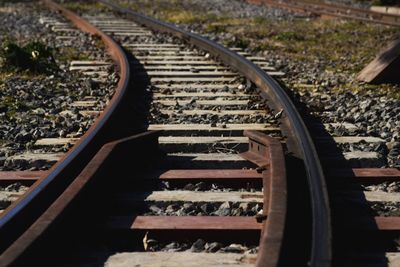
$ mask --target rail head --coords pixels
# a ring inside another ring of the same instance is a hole
[[[88,130],[63,158],[56,163],[45,176],[42,177],[30,187],[28,191],[18,200],[8,207],[0,217],[0,234],[2,237],[0,241],[0,252],[4,250],[14,240],[30,225],[51,202],[57,195],[62,188],[66,186],[84,166],[101,146],[103,144],[108,141],[102,133],[107,132],[106,126],[111,121],[115,122],[116,113],[120,107],[128,88],[130,73],[128,61],[124,53],[115,41],[95,27],[72,12],[64,8],[50,0],[42,0],[42,3],[51,9],[61,13],[74,24],[83,31],[100,37],[106,46],[110,55],[117,66],[119,71],[119,80],[113,96],[106,108]]]
[[[261,96],[265,98],[271,108],[277,111],[282,111],[280,118],[283,133],[287,138],[287,146],[291,154],[304,162],[311,199],[312,221],[312,249],[310,259],[310,266],[330,266],[331,258],[331,224],[327,190],[324,176],[320,162],[314,145],[310,135],[299,113],[289,97],[280,85],[260,68],[242,56],[208,39],[178,28],[171,24],[159,21],[144,15],[122,7],[108,0],[98,0],[118,13],[124,15],[138,23],[157,31],[164,32],[185,40],[194,45],[208,52],[229,66],[237,70],[256,85],[261,91]]]
[[[287,184],[286,167],[284,153],[280,141],[263,133],[255,131],[245,131],[244,135],[249,137],[249,150],[241,155],[246,159],[258,165],[263,174],[263,214],[257,217],[258,221],[264,223],[261,235],[258,255],[256,263],[256,267],[274,267],[279,266],[280,258],[284,237],[285,227],[287,215]]]
[[[120,155],[121,153],[125,155],[130,153],[134,156],[139,156],[142,161],[148,154],[149,156],[158,150],[158,138],[161,131],[148,131],[108,143],[100,149],[76,178],[50,206],[19,238],[0,255],[0,266],[17,266],[21,265],[26,266],[29,257],[24,257],[35,244],[39,240],[45,237],[51,227],[61,220],[59,220],[68,210],[73,204],[78,205],[79,199],[87,190],[89,186],[95,182],[96,178],[102,175],[109,164],[116,157],[121,165]],[[131,161],[133,157],[126,157]],[[133,163],[129,162],[129,166]]]

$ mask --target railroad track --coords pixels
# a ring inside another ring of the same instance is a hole
[[[265,4],[276,7],[286,9],[291,11],[313,15],[319,15],[334,17],[359,20],[368,22],[394,26],[400,26],[400,16],[396,15],[377,12],[359,8],[355,8],[348,6],[335,4],[321,3],[302,1],[293,1],[271,0],[248,0],[249,3],[260,4]]]
[[[153,264],[206,266],[218,264],[272,266],[289,264],[295,256],[299,265],[329,266],[331,256],[329,207],[323,174],[310,135],[290,99],[271,77],[284,75],[268,65],[266,59],[253,57],[238,49],[229,50],[204,38],[103,1],[114,13],[83,14],[83,19],[51,1],[43,1],[46,5],[67,17],[79,28],[101,37],[119,70],[120,79],[115,95],[89,131],[80,140],[64,138],[38,140],[36,145],[53,146],[76,143],[63,159],[39,179],[31,172],[6,174],[9,180],[30,180],[35,182],[26,193],[6,210],[0,219],[1,249],[0,266],[13,266],[33,264],[76,266],[91,261],[97,264],[106,262],[109,266],[121,264]],[[73,67],[83,71],[99,71],[100,63],[77,63]],[[70,25],[54,25],[58,31],[67,32],[73,29]],[[303,240],[301,249],[291,240]],[[110,256],[122,250],[130,253]],[[120,42],[123,50],[109,36]],[[192,253],[204,251],[225,253]],[[42,252],[47,247],[51,252]]]
[[[110,57],[103,51],[104,56],[98,57],[89,50],[99,50],[93,43],[96,42],[96,36],[83,35],[79,29],[72,27],[70,22],[63,17],[56,14],[41,13],[37,21],[55,35],[55,47],[69,48],[74,49],[73,43],[79,38],[86,42],[92,42],[89,47],[79,53],[85,53],[87,60],[72,60],[65,66],[59,67],[74,75],[76,84],[65,84],[68,89],[78,96],[69,96],[69,92],[59,98],[60,93],[51,96],[60,103],[55,109],[51,109],[51,104],[38,111],[39,115],[43,114],[54,117],[55,122],[52,127],[47,127],[48,131],[43,127],[36,130],[38,136],[43,136],[26,149],[20,149],[15,153],[10,153],[2,163],[3,171],[0,172],[0,186],[18,187],[21,183],[24,187],[32,185],[39,178],[47,174],[47,170],[55,163],[76,143],[106,106],[113,93],[119,78],[114,70],[114,65]],[[5,200],[1,199],[2,203],[0,212],[3,212],[5,206],[12,200],[17,199],[19,195],[24,193],[23,189],[16,192],[0,192],[11,195]],[[56,134],[54,130],[60,122],[65,128],[58,130]],[[81,85],[82,79],[89,85],[89,89]],[[63,27],[69,27],[67,31],[58,30]],[[37,127],[37,119],[33,119],[33,125]],[[55,136],[52,138],[42,138],[46,136]],[[62,83],[56,86],[65,86]],[[90,64],[90,68],[84,67]]]
[[[358,123],[342,124],[339,128],[347,128],[346,132],[353,136],[343,136],[331,129],[328,134],[326,128],[321,126],[319,131],[313,123],[309,124],[323,167],[328,187],[332,219],[333,245],[333,266],[399,266],[400,260],[398,241],[398,235],[400,228],[400,223],[398,211],[400,169],[384,167],[387,163],[378,156],[377,149],[367,152],[355,149],[350,151],[344,147],[352,143],[356,144],[362,142],[367,146],[375,142],[386,148],[387,140],[369,136],[355,136],[363,124]],[[321,4],[297,1],[262,1],[252,0],[247,2],[258,4],[265,4],[290,10],[295,12],[353,19],[374,23],[394,26],[398,26],[399,16],[379,13],[366,10],[328,4]],[[342,157],[342,161],[334,161],[338,157]],[[315,112],[317,117],[325,117]],[[326,140],[332,140],[328,146]]]
[[[334,266],[361,266],[370,264],[372,266],[398,266],[399,262],[399,257],[397,241],[400,226],[397,207],[399,193],[397,189],[392,187],[397,185],[400,177],[400,171],[396,168],[390,169],[360,168],[341,172],[333,171],[327,174],[327,180],[329,191],[332,210],[333,224],[334,245],[333,249],[335,254]]]
[[[398,205],[400,170],[396,168],[385,167],[385,161],[380,159],[376,149],[366,152],[356,146],[371,146],[374,142],[378,142],[372,147],[383,147],[386,141],[380,138],[364,136],[350,136],[332,137],[338,134],[333,132],[329,133],[322,129],[313,128],[312,134],[324,171],[327,183],[332,218],[333,254],[332,266],[398,266],[400,257],[398,251],[397,240],[400,227],[397,204]],[[347,146],[351,143],[356,144],[353,151],[343,153],[343,146]],[[353,128],[356,132],[359,126],[352,124],[345,124],[341,127]],[[336,162],[334,158],[342,158]]]

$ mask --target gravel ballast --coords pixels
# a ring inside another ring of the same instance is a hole
[[[46,23],[41,23],[42,18],[51,18],[61,22],[66,22],[60,15],[46,11],[44,7],[26,3],[6,4],[13,11],[8,13],[0,13],[0,18],[4,31],[1,38],[5,36],[14,42],[22,45],[34,40],[42,42],[52,49],[59,69],[53,73],[37,74],[28,73],[23,71],[6,73],[0,85],[1,91],[0,99],[3,107],[0,111],[0,137],[1,141],[0,155],[3,159],[1,169],[6,170],[45,169],[50,166],[40,166],[32,167],[14,164],[13,160],[8,160],[11,156],[25,153],[29,151],[36,153],[49,152],[66,152],[71,146],[60,148],[35,149],[34,144],[36,140],[44,138],[73,137],[81,137],[94,121],[95,116],[83,116],[73,104],[77,101],[92,99],[98,101],[93,109],[102,110],[113,94],[118,78],[111,66],[107,72],[111,73],[105,81],[97,81],[76,71],[69,71],[69,65],[72,60],[96,60],[111,61],[102,47],[96,47],[97,39],[85,33],[72,33],[77,37],[70,41],[65,42],[57,37],[67,33],[56,33],[51,30],[51,26],[46,27]],[[70,52],[77,53],[73,55],[64,54]]]
[[[2,68],[0,74],[0,171],[28,170],[32,171],[49,169],[61,156],[71,148],[73,144],[67,144],[61,147],[57,146],[40,147],[34,146],[37,140],[45,138],[78,138],[86,132],[96,119],[96,115],[82,115],[73,102],[85,100],[96,100],[96,105],[90,109],[102,111],[113,94],[119,78],[109,57],[105,52],[105,48],[97,37],[78,31],[71,32],[65,31],[57,32],[53,31],[51,23],[46,22],[53,19],[59,23],[69,23],[61,15],[48,11],[42,4],[22,2],[14,3],[0,3],[0,21],[2,25],[0,32],[0,44],[4,44],[8,40],[22,47],[31,42],[40,42],[52,50],[57,69],[44,73],[34,73],[23,70]],[[107,70],[109,75],[104,79],[97,79],[93,76],[89,77],[80,72],[69,70],[70,64],[73,60],[94,60],[111,62]],[[12,184],[1,188],[0,192],[2,205],[2,210],[14,199],[9,197],[10,192],[19,194],[26,191],[27,187]]]
[[[351,135],[380,137],[385,140],[384,144],[363,145],[365,144],[337,145],[342,152],[357,150],[366,152],[374,151],[385,160],[379,160],[380,167],[400,167],[399,143],[400,121],[400,98],[398,85],[368,85],[355,81],[356,74],[373,58],[383,44],[396,37],[398,31],[394,28],[381,25],[373,25],[362,22],[335,20],[322,20],[302,16],[266,6],[254,6],[238,0],[200,1],[192,0],[182,1],[171,9],[166,0],[157,1],[158,5],[150,5],[145,1],[120,0],[118,2],[144,13],[174,23],[186,30],[198,32],[227,46],[238,46],[258,56],[263,56],[287,75],[281,80],[293,93],[293,97],[299,104],[299,109],[325,123],[353,123],[357,128],[357,132],[339,131],[329,132],[335,136]]]

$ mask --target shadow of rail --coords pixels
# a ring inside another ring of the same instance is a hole
[[[280,81],[280,85],[284,88],[295,104],[305,123],[314,141],[325,174],[329,197],[332,220],[332,231],[333,257],[332,266],[364,266],[365,262],[359,261],[355,255],[366,254],[372,249],[377,259],[385,259],[385,246],[382,239],[387,241],[387,235],[379,233],[379,229],[374,218],[374,213],[363,193],[363,186],[355,178],[352,165],[344,156],[342,151],[338,146],[333,137],[328,131],[321,119],[311,113],[315,111],[308,108],[306,104],[302,102],[299,95],[288,88]],[[309,191],[305,185],[307,181],[292,181],[288,180],[289,196],[288,223],[299,221],[300,222],[306,223],[311,221],[304,218],[311,217],[311,210],[306,207],[297,207],[299,201],[309,194],[303,193]],[[302,239],[306,237],[307,233],[299,233],[295,224],[287,227],[292,230],[287,233],[294,232],[301,244],[296,242],[287,245],[293,247],[287,251],[292,251],[300,247],[304,246]],[[357,199],[357,204],[355,205],[343,198],[339,193],[350,190],[352,193],[352,199]],[[301,166],[302,163],[295,159],[291,159],[295,165]],[[331,174],[340,170],[340,177]],[[377,252],[376,247],[384,249]],[[388,266],[383,261],[381,266]],[[310,246],[313,244],[305,244]]]
[[[93,251],[99,266],[102,266],[109,256],[118,251],[108,250],[107,243],[115,241],[115,235],[119,238],[124,236],[115,233],[111,235],[107,227],[109,212],[112,211],[111,196],[120,190],[119,185],[123,184],[125,179],[135,179],[137,172],[150,167],[158,156],[158,140],[159,132],[154,131],[139,134],[106,144],[99,151],[84,169],[41,217],[12,246],[2,257],[12,264],[1,266],[60,266],[61,263],[67,266],[70,263],[74,264],[77,256],[79,261],[88,257],[81,255]],[[129,247],[142,248],[141,238],[129,239],[125,236],[124,239],[117,239],[120,246],[127,245],[129,240]],[[121,229],[130,221],[124,220],[119,224]],[[142,194],[142,198],[146,198],[146,194]]]

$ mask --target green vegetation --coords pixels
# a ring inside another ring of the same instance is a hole
[[[329,71],[347,71],[355,73],[362,69],[368,61],[372,60],[384,43],[393,38],[400,32],[397,28],[370,24],[357,21],[345,20],[306,20],[302,19],[286,20],[272,20],[264,17],[244,18],[233,18],[227,14],[217,15],[209,13],[189,2],[173,0],[157,0],[151,1],[147,0],[129,1],[119,0],[120,4],[142,13],[173,23],[194,24],[201,26],[205,33],[215,33],[228,32],[233,35],[231,39],[224,41],[224,45],[248,48],[254,51],[275,50],[286,57],[293,60],[314,62],[320,58],[328,59],[332,64],[323,67]],[[350,67],[348,61],[356,63],[355,69],[353,63]],[[188,3],[192,5],[189,10]]]
[[[220,34],[224,32],[229,33],[230,37],[221,40],[225,46],[246,48],[256,52],[272,51],[282,57],[288,59],[295,64],[303,64],[313,67],[317,67],[321,72],[331,76],[339,74],[349,77],[354,76],[372,60],[381,48],[387,44],[390,40],[398,38],[400,32],[398,28],[372,24],[353,20],[341,20],[309,19],[277,20],[264,17],[253,17],[235,18],[228,14],[214,15],[203,8],[190,1],[164,0],[141,0],[133,1],[119,0],[119,3],[139,12],[168,22],[196,25],[196,29],[208,33]],[[355,82],[351,84],[342,81],[330,90],[342,91],[365,92],[377,94],[383,93],[400,99],[398,86],[388,85],[371,86]],[[316,90],[319,85],[312,85],[306,90]]]
[[[398,28],[383,27],[379,25],[374,25],[356,21],[320,20],[269,21],[265,19],[253,18],[255,19],[240,19],[242,22],[240,26],[227,23],[226,30],[234,35],[233,39],[224,42],[227,45],[235,46],[235,39],[240,47],[246,46],[254,51],[279,51],[280,54],[295,61],[312,63],[321,59],[327,60],[332,63],[321,67],[328,71],[356,73],[362,69],[369,61],[373,59],[381,47],[389,40],[396,37],[399,32]],[[241,40],[247,40],[245,43]]]
[[[398,87],[394,87],[393,85],[389,84],[371,85],[373,84],[360,84],[356,83],[358,84],[342,84],[334,89],[337,93],[345,93],[346,91],[350,91],[354,93],[365,93],[369,94],[387,96],[396,99],[400,99],[400,91]]]
[[[273,40],[282,41],[303,41],[305,40],[304,36],[298,33],[290,31],[286,32],[279,33],[273,37],[275,39]]]
[[[52,50],[41,43],[36,41],[34,42],[30,42],[24,46],[20,46],[10,41],[6,41],[3,45],[0,50],[0,54],[2,69],[11,71],[14,70],[27,70],[33,73],[46,73],[58,69],[54,59],[53,55]]]
[[[205,28],[205,31],[209,33],[213,32],[216,33],[221,33],[226,31],[226,25],[219,23],[213,23],[215,24],[209,23],[211,24],[207,24]]]
[[[130,8],[138,12],[148,14],[154,16],[159,19],[168,22],[178,24],[208,23],[219,19],[216,15],[204,12],[202,12],[199,10],[194,11],[190,10],[184,5],[183,1],[173,0],[168,1],[162,0],[155,0],[149,1],[145,0],[143,1],[132,2],[127,3],[120,1],[122,6]],[[157,8],[157,13],[153,12],[155,7]]]
[[[10,117],[18,111],[23,111],[28,109],[28,106],[21,101],[17,99],[12,96],[4,96],[0,98],[0,112],[7,112],[7,115],[10,115]]]
[[[233,39],[226,42],[226,45],[230,47],[236,47],[243,48],[243,49],[248,47],[250,43],[250,40],[245,38],[244,36],[238,36],[234,38]]]
[[[88,54],[84,52],[80,52],[77,48],[73,47],[62,47],[59,52],[58,55],[57,59],[61,61],[66,62],[74,60],[88,60],[90,59]]]
[[[398,6],[400,5],[400,1],[398,0],[376,0],[371,4],[375,5],[386,6],[391,6],[395,5]]]
[[[94,44],[98,49],[105,50],[106,48],[106,47],[103,41],[100,36],[96,34],[97,35],[92,35],[92,39],[94,40]]]
[[[95,1],[75,1],[73,2],[68,2],[63,4],[65,7],[75,12],[83,12],[81,13],[87,12],[93,10],[98,10],[102,12],[109,11],[109,10],[107,7],[100,3],[98,3]]]
[[[185,10],[180,9],[173,6],[162,10],[161,12],[157,14],[157,17],[162,20],[170,23],[179,24],[187,24],[202,23],[206,23],[210,21],[214,21],[216,18],[216,16],[212,14],[207,14],[203,13],[203,14],[196,12]]]

